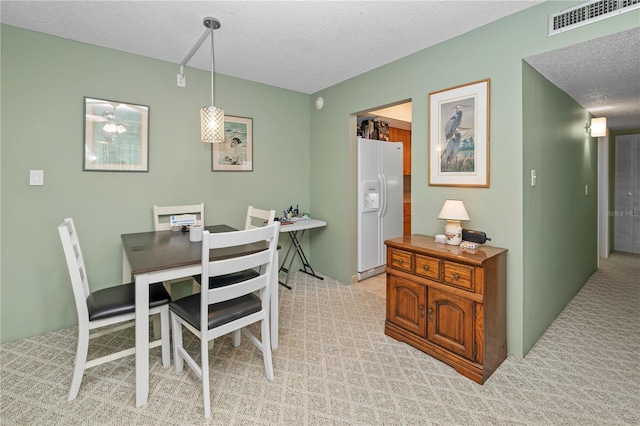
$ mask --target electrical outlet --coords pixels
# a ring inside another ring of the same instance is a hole
[[[537,180],[537,173],[535,169],[532,169],[531,172],[531,185],[532,187],[536,186]]]
[[[178,73],[177,76],[177,86],[180,87],[186,87],[186,77],[182,74]]]

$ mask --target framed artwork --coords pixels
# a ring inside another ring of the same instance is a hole
[[[252,119],[243,117],[225,116],[225,141],[221,143],[214,143],[212,147],[212,171],[253,171],[252,149],[253,147],[252,136]]]
[[[83,171],[107,171],[148,172],[148,163],[149,107],[124,102],[84,97],[84,138]]]
[[[429,186],[489,187],[489,140],[490,98],[490,78],[428,94],[429,96],[429,146],[428,150],[429,160]]]

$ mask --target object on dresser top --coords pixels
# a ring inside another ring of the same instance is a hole
[[[491,238],[487,237],[485,232],[475,230],[467,229],[462,229],[462,240],[464,241],[476,243],[483,244],[487,241],[491,241]]]

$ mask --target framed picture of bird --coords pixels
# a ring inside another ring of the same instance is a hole
[[[429,144],[428,154],[429,158],[429,186],[489,187],[490,174],[489,165],[490,78],[434,92],[429,94]]]

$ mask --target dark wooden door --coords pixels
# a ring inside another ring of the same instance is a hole
[[[428,292],[428,314],[427,338],[437,344],[469,359],[474,359],[473,335],[473,301],[429,287]]]
[[[426,287],[416,283],[393,276],[388,275],[387,294],[387,319],[404,329],[423,337],[426,337],[426,295],[427,291]]]

